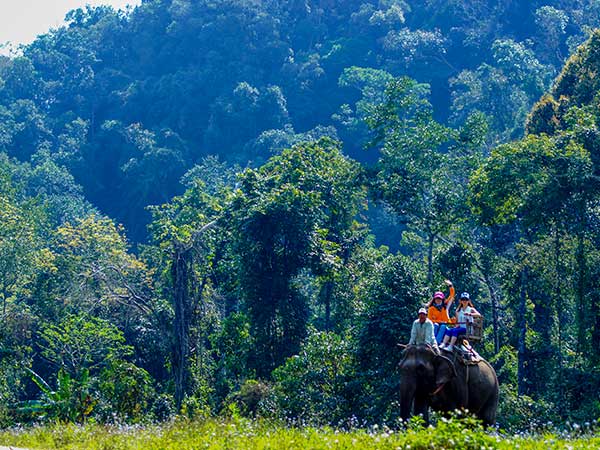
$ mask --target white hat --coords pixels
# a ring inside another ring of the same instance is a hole
[[[427,314],[427,310],[423,307],[419,309],[418,314]]]

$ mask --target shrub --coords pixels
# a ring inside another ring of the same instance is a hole
[[[351,414],[350,402],[348,397],[348,383],[351,379],[353,371],[350,345],[349,341],[333,333],[321,332],[313,332],[303,345],[298,355],[293,356],[273,372],[275,401],[286,419],[317,424],[337,423]]]
[[[261,406],[267,399],[271,393],[271,389],[269,385],[261,381],[253,380],[246,380],[242,385],[239,390],[230,396],[232,401],[236,406],[238,411],[246,416],[255,417],[260,414]]]
[[[140,421],[148,411],[152,399],[156,394],[153,387],[153,380],[146,370],[138,367],[131,363],[124,361],[114,361],[103,370],[96,385],[100,399],[97,412],[105,417],[111,414],[127,421]]]
[[[549,422],[554,422],[557,418],[553,412],[556,408],[550,403],[541,399],[535,400],[526,395],[519,395],[513,385],[504,384],[500,386],[500,400],[497,417],[497,422],[500,428],[510,431],[527,430],[525,429],[534,430],[542,427]]]

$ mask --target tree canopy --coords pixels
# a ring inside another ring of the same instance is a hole
[[[397,365],[417,311],[450,277],[460,292],[467,291],[484,317],[484,338],[477,350],[495,366],[501,381],[500,425],[514,428],[597,419],[600,357],[599,223],[600,123],[599,93],[600,3],[591,0],[534,2],[372,0],[213,0],[145,0],[137,7],[121,12],[105,6],[71,10],[64,25],[51,30],[0,61],[0,426],[47,421],[137,422],[166,420],[173,416],[246,415],[288,420],[292,423],[340,426],[399,425]]]

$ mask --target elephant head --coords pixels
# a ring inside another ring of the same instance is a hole
[[[456,374],[454,364],[447,358],[438,354],[429,346],[420,345],[418,346],[409,346],[405,349],[403,357],[399,365],[401,380],[400,384],[401,416],[405,420],[409,418],[414,405],[414,415],[421,414],[427,422],[431,396],[444,387]]]

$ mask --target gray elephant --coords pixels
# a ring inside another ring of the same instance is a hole
[[[421,414],[428,423],[429,419],[429,407],[442,412],[465,408],[482,420],[485,425],[493,425],[495,422],[499,393],[497,376],[493,368],[487,361],[483,360],[476,364],[466,365],[459,361],[454,361],[437,353],[429,346],[419,345],[417,346],[408,346],[399,365],[401,376],[400,386],[401,416],[405,420],[409,418],[414,406],[414,415]]]

